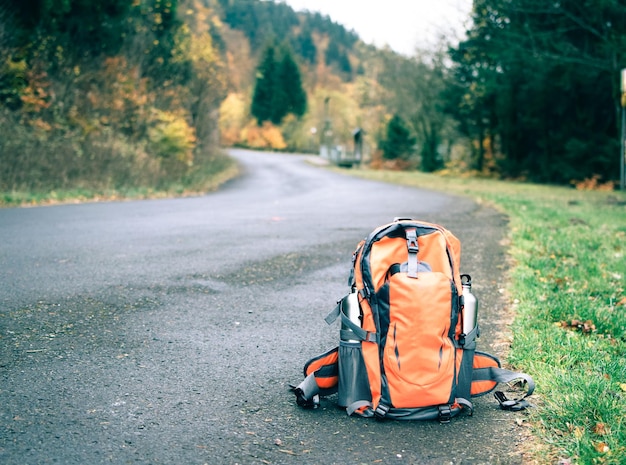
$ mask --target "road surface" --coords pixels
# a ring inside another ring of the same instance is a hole
[[[509,316],[499,291],[505,280],[505,257],[500,241],[505,237],[506,221],[499,213],[461,198],[347,177],[310,164],[305,156],[232,151],[243,167],[243,175],[214,193],[194,198],[80,204],[0,210],[0,464],[98,464],[102,463],[183,464],[453,464],[522,463],[517,447],[523,432],[516,422],[522,414],[500,412],[492,396],[478,400],[474,417],[460,416],[447,425],[437,423],[385,422],[349,417],[329,399],[316,412],[298,408],[287,384],[301,381],[304,361],[338,344],[338,326],[328,327],[322,319],[346,292],[350,259],[357,242],[375,227],[402,215],[442,224],[463,240],[462,272],[474,275],[474,290],[481,301],[480,316],[483,333],[478,348],[499,354],[507,344],[501,333]]]

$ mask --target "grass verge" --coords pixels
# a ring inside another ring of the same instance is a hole
[[[137,186],[130,185],[107,188],[84,188],[80,187],[69,189],[53,189],[39,192],[35,191],[25,192],[20,191],[0,192],[0,207],[10,207],[44,205],[87,202],[176,197],[200,195],[215,190],[222,184],[238,175],[239,168],[236,162],[232,158],[224,156],[212,158],[203,164],[199,163],[183,177],[177,179],[161,181],[159,187]]]
[[[489,203],[509,216],[511,246],[509,252],[514,264],[510,272],[509,294],[517,315],[512,328],[514,338],[507,364],[532,375],[538,385],[532,400],[537,407],[528,411],[528,418],[540,447],[529,452],[534,463],[587,464],[626,464],[626,278],[626,195],[622,192],[579,191],[572,188],[552,187],[511,182],[445,177],[414,172],[351,170],[351,174],[371,179],[471,196],[478,201]]]

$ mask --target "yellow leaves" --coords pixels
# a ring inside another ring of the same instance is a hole
[[[105,73],[103,77],[110,84],[112,93],[115,95],[115,100],[119,100],[122,103],[115,103],[120,108],[136,108],[141,106],[146,103],[146,96],[147,92],[144,80],[140,80],[139,71],[136,66],[130,66],[124,57],[110,57],[105,60],[104,67]],[[106,101],[102,100],[99,105],[106,105]]]
[[[116,110],[114,111],[120,112],[124,110],[126,101],[125,99],[120,97],[116,97],[111,101],[110,105],[111,109]]]
[[[22,60],[14,62],[10,56],[5,63],[0,63],[0,73],[4,78],[7,85],[6,91],[11,94],[11,98],[19,98],[23,105],[23,110],[28,113],[38,113],[50,106],[50,95],[47,90],[49,85],[47,74],[28,67],[26,61]]]
[[[620,389],[625,392],[626,392],[626,383],[620,383]]]
[[[255,148],[268,148],[280,150],[287,147],[281,132],[277,127],[268,122],[263,123],[263,127],[258,127],[255,122],[251,121],[247,126],[242,129],[240,136],[240,141],[250,147]]]
[[[207,32],[192,36],[191,41],[191,45],[189,51],[189,57],[193,63],[197,65],[200,62],[204,62],[208,64],[211,64],[218,61],[218,57],[214,47],[212,39],[208,32]]]
[[[198,73],[207,72],[206,65],[213,65],[220,61],[219,55],[215,50],[210,32],[210,24],[209,17],[212,16],[212,10],[203,6],[201,2],[195,1],[192,7],[187,10],[188,20],[176,31],[172,53],[175,62],[191,61],[196,69]]]
[[[222,103],[220,107],[219,125],[220,133],[220,138],[223,144],[229,146],[238,143],[241,132],[246,123],[247,115],[247,105],[243,96],[238,93],[230,93]]]
[[[586,191],[589,190],[593,190],[609,192],[614,190],[614,185],[612,181],[604,182],[605,183],[600,182],[601,176],[596,174],[591,177],[581,181],[571,181],[577,190],[582,190]]]
[[[48,123],[40,118],[36,118],[38,119],[31,120],[30,123],[31,126],[38,128],[46,132],[48,132],[52,130],[52,126]]]
[[[47,95],[44,90],[40,87],[35,88],[28,86],[23,89],[22,94],[20,97],[26,111],[33,113],[38,113],[42,110],[49,107],[51,105],[47,100]]]
[[[184,117],[173,113],[158,110],[154,110],[153,125],[149,131],[150,144],[152,149],[159,157],[167,159],[175,159],[189,166],[193,165],[193,149],[195,148],[196,138],[195,129],[188,124]]]
[[[567,425],[569,429],[571,434],[578,440],[579,440],[583,437],[585,433],[585,429],[584,428],[580,426],[576,426],[568,423]]]

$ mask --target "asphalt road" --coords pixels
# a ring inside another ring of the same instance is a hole
[[[244,167],[244,174],[215,193],[195,198],[82,204],[0,210],[0,464],[283,464],[460,464],[523,463],[517,449],[524,431],[515,422],[524,414],[501,412],[492,396],[479,399],[474,417],[460,416],[446,426],[435,422],[385,422],[349,417],[329,399],[316,411],[301,410],[295,403],[287,384],[301,381],[304,361],[338,344],[338,326],[327,326],[322,319],[346,291],[351,255],[356,244],[374,228],[401,215],[445,225],[463,241],[462,272],[473,274],[483,332],[478,348],[500,354],[506,347],[506,336],[500,334],[509,316],[499,291],[504,285],[506,265],[502,244],[507,221],[495,211],[463,199],[420,190],[366,181],[331,172],[306,162],[308,157],[233,151]]]

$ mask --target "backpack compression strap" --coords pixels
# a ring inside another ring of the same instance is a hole
[[[500,391],[496,391],[494,395],[498,401],[502,409],[516,411],[525,409],[531,405],[525,399],[532,394],[535,388],[534,380],[530,376],[526,374],[512,371],[498,367],[488,366],[490,367],[476,368],[473,370],[472,381],[493,381],[497,383],[508,383],[517,380],[522,380],[526,382],[527,386],[527,391],[524,396],[518,399],[510,400],[506,397],[504,393]]]
[[[344,306],[346,303],[346,298],[341,299],[335,307],[325,318],[326,323],[330,325],[339,317],[341,318],[342,325],[348,328],[340,330],[340,335],[343,340],[358,339],[362,341],[373,342],[377,342],[377,335],[378,334],[366,331],[356,324],[352,322],[346,313]]]
[[[304,367],[304,371],[305,379],[297,386],[290,386],[296,397],[296,401],[299,406],[306,408],[316,408],[319,404],[319,396],[331,395],[337,391],[338,379],[338,347],[336,347],[308,361]]]

